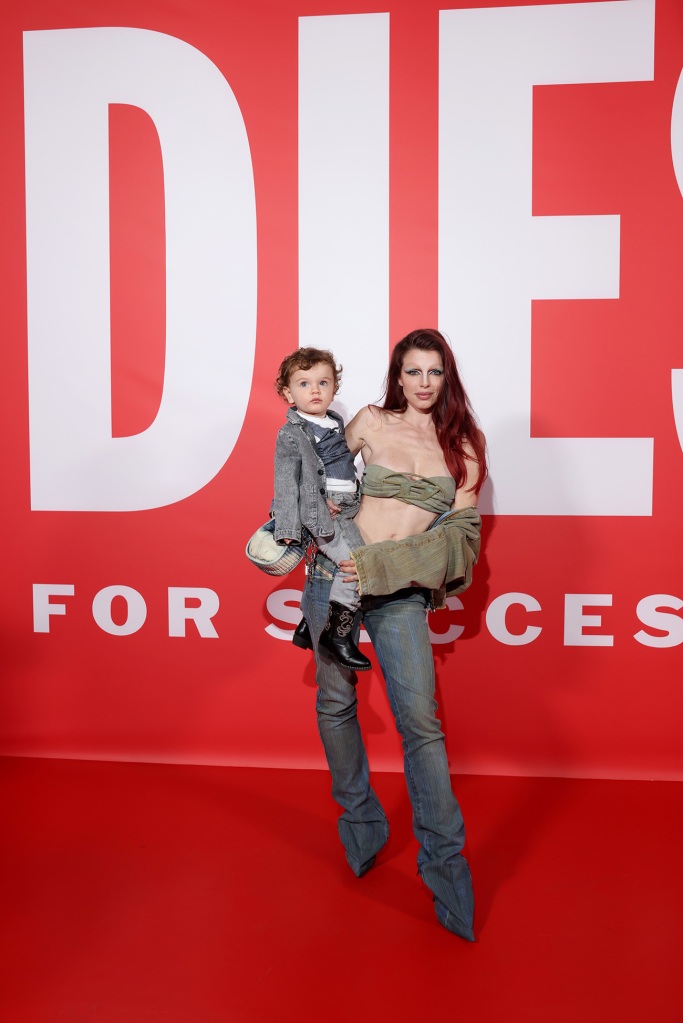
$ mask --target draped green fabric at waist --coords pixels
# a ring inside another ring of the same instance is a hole
[[[363,474],[361,482],[361,494],[378,498],[393,498],[438,515],[442,514],[450,509],[454,501],[456,488],[454,479],[449,476],[438,476],[427,478],[421,476],[396,472],[379,465],[368,465]]]

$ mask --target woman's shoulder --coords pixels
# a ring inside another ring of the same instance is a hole
[[[369,405],[361,410],[364,414],[366,420],[373,429],[378,430],[387,425],[394,425],[401,422],[403,417],[400,411],[388,409],[375,405]]]
[[[368,405],[361,408],[356,414],[350,422],[349,426],[353,425],[356,427],[361,426],[376,430],[380,428],[383,422],[384,410],[375,405]]]
[[[362,450],[366,459],[370,450],[375,447],[377,435],[381,434],[383,423],[383,410],[374,405],[367,405],[360,409],[346,427],[345,436],[351,452],[355,455]]]

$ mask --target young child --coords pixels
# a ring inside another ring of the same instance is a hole
[[[343,418],[329,408],[340,386],[341,372],[331,352],[305,346],[287,356],[280,365],[276,385],[277,392],[293,407],[288,410],[286,422],[276,437],[274,496],[272,511],[275,522],[274,539],[280,543],[301,543],[304,528],[310,533],[321,552],[336,564],[350,558],[350,548],[343,535],[344,522],[356,514],[360,499],[353,457],[344,438]],[[371,669],[371,663],[358,649],[351,637],[361,605],[357,587],[342,581],[342,573],[337,573],[332,584],[328,617],[318,642],[341,664],[357,672]],[[313,647],[304,618],[294,635],[294,643],[305,648]],[[339,508],[335,519],[330,513]]]

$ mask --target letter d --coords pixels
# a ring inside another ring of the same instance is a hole
[[[132,511],[172,504],[196,492],[217,474],[235,445],[246,411],[254,360],[256,312],[256,224],[252,167],[244,122],[230,86],[209,59],[181,39],[131,27],[27,32],[24,37],[25,79],[29,397],[32,508],[39,510],[92,511]],[[112,438],[110,378],[108,104],[138,105],[148,113],[158,130],[164,166],[167,263],[166,360],[162,399],[157,418],[146,431],[131,437]]]

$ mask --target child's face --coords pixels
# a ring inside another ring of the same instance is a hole
[[[288,387],[283,388],[283,393],[287,401],[294,404],[298,411],[314,416],[323,418],[335,396],[334,389],[334,378],[331,367],[326,363],[317,363],[307,370],[297,370],[291,375]]]

